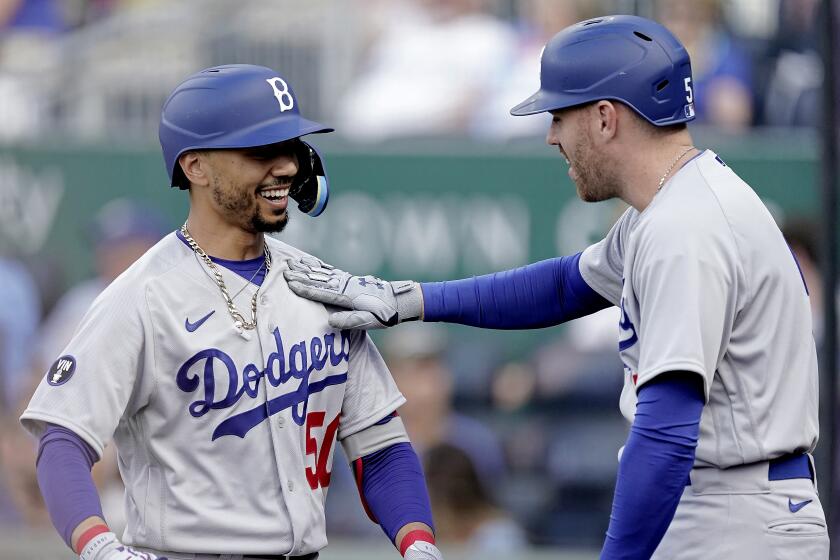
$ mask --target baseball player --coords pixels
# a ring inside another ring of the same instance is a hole
[[[541,56],[541,90],[512,109],[514,116],[549,112],[553,119],[546,139],[569,163],[569,174],[582,200],[594,202],[618,197],[631,205],[603,239],[580,253],[490,275],[441,283],[388,282],[350,275],[308,258],[296,261],[286,275],[294,292],[348,309],[329,318],[336,328],[381,328],[406,320],[444,321],[490,328],[515,329],[552,326],[614,305],[621,309],[618,347],[625,371],[620,410],[632,424],[620,461],[611,517],[601,559],[700,560],[828,559],[829,543],[811,457],[818,435],[817,363],[807,289],[796,262],[769,212],[751,188],[714,152],[695,147],[685,123],[694,118],[692,78],[688,53],[675,37],[658,23],[634,16],[608,16],[574,24],[550,39]]]
[[[190,209],[185,225],[158,242],[96,299],[75,335],[44,377],[22,417],[22,424],[40,439],[37,467],[39,484],[55,527],[83,560],[184,559],[314,559],[326,544],[324,510],[336,440],[342,444],[353,465],[365,508],[407,559],[441,560],[434,541],[429,503],[421,468],[396,410],[404,401],[374,345],[364,332],[331,328],[325,306],[291,294],[282,275],[285,260],[307,255],[265,234],[282,230],[287,223],[289,196],[309,215],[320,215],[328,200],[328,182],[320,154],[300,136],[332,130],[302,117],[290,84],[269,67],[229,65],[202,70],[179,85],[164,104],[159,136],[172,186],[189,191]],[[126,491],[127,528],[120,538],[108,529],[89,471],[113,436]]]

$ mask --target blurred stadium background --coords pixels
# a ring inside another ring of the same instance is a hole
[[[281,238],[352,272],[429,281],[485,273],[580,250],[603,234],[624,208],[613,202],[585,205],[576,199],[561,159],[542,142],[548,121],[542,116],[513,119],[507,109],[537,89],[540,48],[553,33],[580,19],[614,12],[653,16],[678,34],[692,54],[699,119],[690,127],[699,146],[713,148],[759,192],[787,234],[809,284],[816,317],[821,317],[819,154],[823,74],[818,27],[821,0],[53,0],[0,0],[0,303],[0,558],[72,558],[50,526],[34,480],[34,446],[15,421],[46,366],[57,356],[86,307],[104,285],[162,235],[181,224],[187,207],[184,193],[169,191],[157,140],[158,113],[168,92],[187,75],[211,65],[240,62],[268,65],[290,79],[305,115],[336,126],[336,134],[312,139],[324,151],[333,189],[329,210],[315,221],[296,212]],[[619,449],[627,429],[616,408],[623,374],[615,349],[617,315],[608,310],[569,326],[530,332],[502,333],[422,325],[405,326],[376,338],[409,402],[402,413],[417,448],[424,454],[442,548],[454,558],[595,558],[607,525]],[[328,503],[329,547],[323,558],[397,558],[376,527],[365,517],[344,458],[337,452]],[[95,467],[109,522],[119,528],[122,491],[112,455]]]

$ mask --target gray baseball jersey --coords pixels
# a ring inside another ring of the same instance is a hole
[[[590,286],[621,309],[619,349],[625,368],[625,381],[620,410],[630,422],[635,414],[636,388],[664,372],[679,370],[695,372],[703,377],[707,402],[702,415],[695,466],[726,467],[776,458],[786,453],[813,451],[818,438],[818,381],[816,353],[807,291],[798,266],[777,225],[757,195],[714,153],[706,150],[679,170],[641,213],[630,207],[602,241],[585,249],[580,261],[581,274]]]
[[[274,262],[259,291],[256,330],[237,332],[219,289],[205,265],[173,232],[155,246],[104,291],[84,318],[76,334],[38,388],[22,418],[23,425],[36,436],[51,422],[75,431],[100,454],[112,435],[118,447],[120,471],[126,486],[127,527],[122,540],[128,544],[181,552],[302,555],[326,546],[324,508],[335,443],[376,423],[404,402],[375,346],[364,332],[333,331],[324,305],[300,298],[289,290],[282,275],[285,258],[301,258],[305,254],[273,238],[266,239]],[[238,308],[249,318],[252,295],[257,287],[227,269],[219,268],[231,293]]]

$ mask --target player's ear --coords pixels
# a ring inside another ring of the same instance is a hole
[[[612,139],[616,135],[618,124],[618,117],[616,105],[612,102],[608,100],[601,100],[595,103],[594,112],[596,120],[597,132],[598,136],[605,141]]]
[[[204,153],[197,151],[189,151],[184,153],[179,157],[178,162],[187,180],[192,184],[201,186],[209,184],[209,163]]]

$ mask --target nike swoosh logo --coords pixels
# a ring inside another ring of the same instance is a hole
[[[813,501],[811,500],[806,500],[798,503],[794,503],[789,499],[789,510],[793,513],[797,512]]]
[[[215,310],[213,310],[197,321],[193,323],[189,321],[189,318],[185,319],[185,327],[188,332],[193,332],[199,328],[209,317],[215,313]]]

